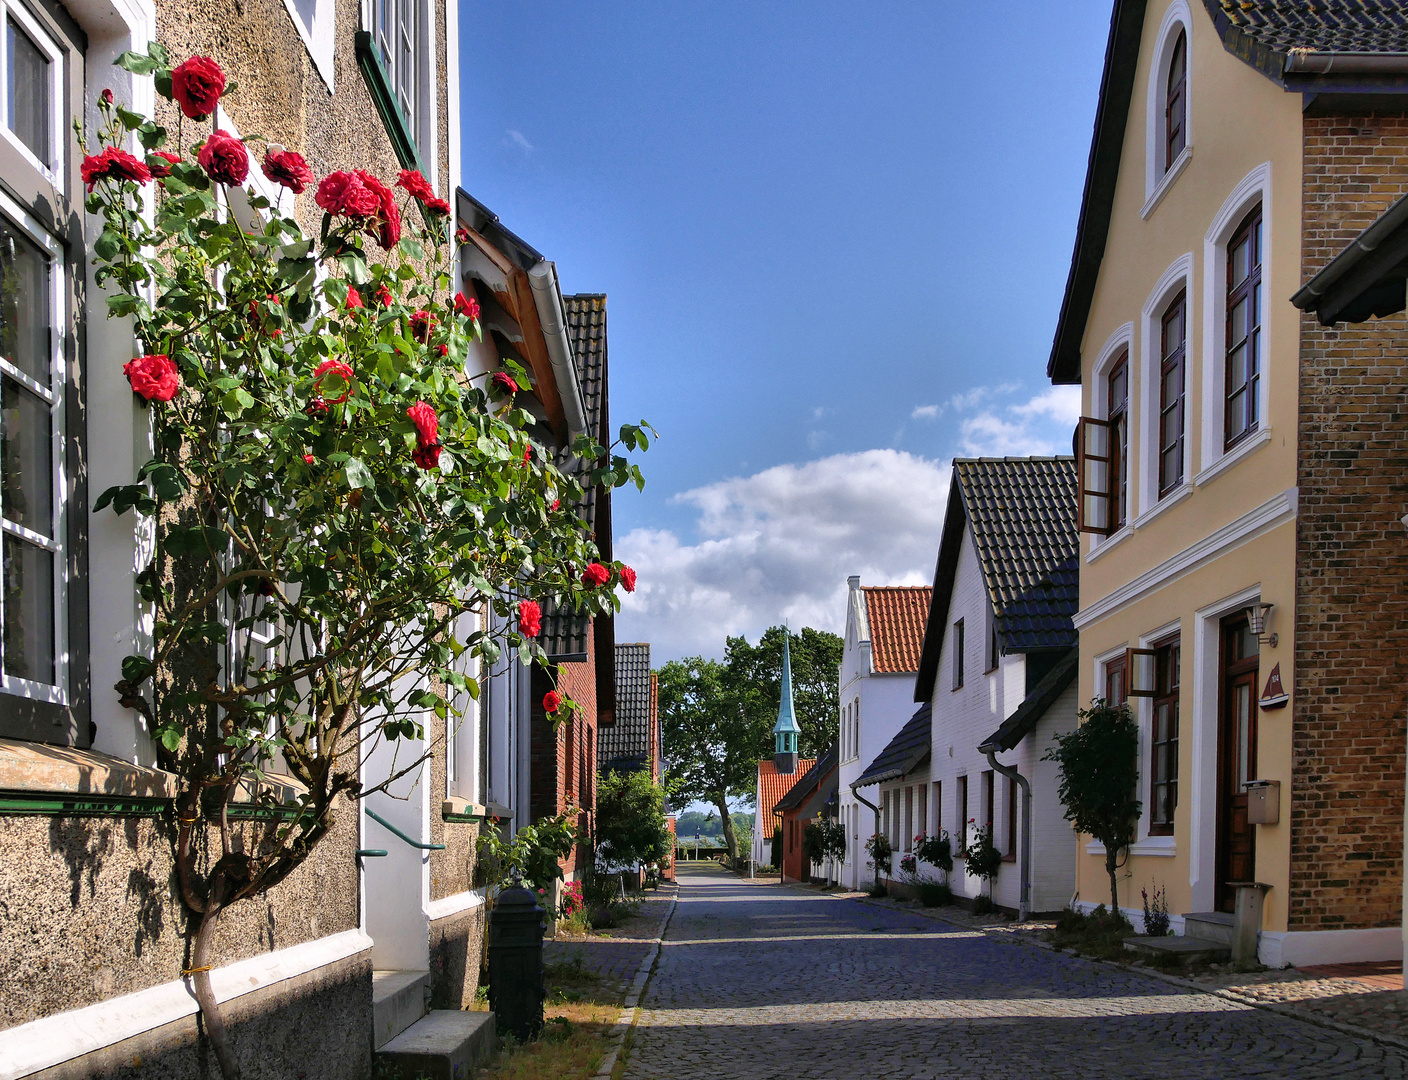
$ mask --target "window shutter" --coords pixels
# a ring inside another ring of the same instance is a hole
[[[1126,651],[1126,673],[1127,683],[1126,696],[1130,698],[1139,697],[1153,698],[1156,694],[1157,686],[1157,649],[1129,648]]]
[[[1077,425],[1075,442],[1079,488],[1078,511],[1078,531],[1104,536],[1111,535],[1111,500],[1112,460],[1111,426],[1109,421],[1090,417],[1082,417]]]

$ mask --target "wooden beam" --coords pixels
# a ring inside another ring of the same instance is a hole
[[[561,392],[557,384],[527,274],[517,270],[511,281],[516,297],[516,308],[512,310],[523,331],[523,347],[528,354],[529,365],[533,374],[535,394],[544,407],[549,422],[560,445],[566,446],[568,432]]]

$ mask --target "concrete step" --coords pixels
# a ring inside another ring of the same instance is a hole
[[[1137,936],[1124,939],[1124,949],[1147,956],[1175,956],[1185,965],[1201,962],[1224,962],[1230,958],[1230,948],[1202,939],[1187,936],[1177,937],[1159,937]]]
[[[1234,938],[1234,917],[1231,913],[1211,912],[1188,913],[1183,916],[1185,921],[1184,934],[1231,948]]]
[[[408,1029],[426,1014],[429,991],[429,974],[423,971],[377,970],[373,975],[374,1048],[378,1049]]]
[[[490,1012],[469,1012],[453,1010],[433,1010],[378,1050],[375,1055],[378,1076],[396,1080],[468,1080],[475,1066],[492,1056],[497,1046],[494,1014]]]

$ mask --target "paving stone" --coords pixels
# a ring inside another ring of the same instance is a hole
[[[1243,1078],[1408,1078],[1408,1053],[1215,996],[1181,989],[1130,970],[994,940],[982,930],[806,889],[751,882],[710,866],[680,865],[680,899],[639,1013],[625,1080],[829,1080],[833,1077],[877,1076],[892,1080],[980,1076],[992,1080],[1081,1077],[1096,1080],[1232,1080]]]

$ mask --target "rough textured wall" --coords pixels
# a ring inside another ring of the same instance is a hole
[[[371,1069],[371,960],[367,952],[225,1003],[224,1011],[244,1080],[365,1080]],[[197,1017],[191,1016],[30,1076],[27,1080],[190,1080],[219,1077],[219,1067],[199,1031]]]
[[[1408,509],[1408,322],[1402,314],[1356,326],[1323,328],[1308,314],[1302,321],[1298,474],[1299,494],[1295,660],[1290,930],[1391,927],[1400,923],[1408,670],[1408,545],[1399,519]],[[1306,118],[1304,124],[1304,279],[1309,279],[1402,193],[1404,164],[1408,161],[1408,118]]]
[[[26,994],[0,994],[0,1027],[7,1027],[177,979],[189,958],[185,911],[176,892],[169,825],[164,818],[83,818],[6,816],[0,822],[0,942],[0,966],[10,983],[28,988]],[[220,965],[356,928],[359,916],[355,866],[356,820],[350,804],[341,800],[334,827],[303,866],[268,894],[240,903],[222,915],[214,949],[215,962]]]
[[[485,958],[486,906],[480,905],[431,923],[429,946],[432,1008],[462,1008],[472,1003],[480,983],[481,965]]]

